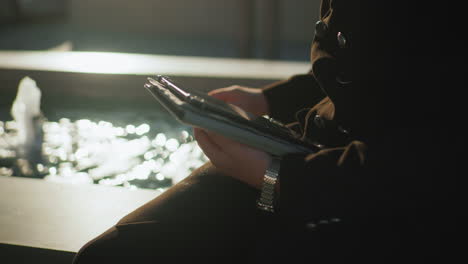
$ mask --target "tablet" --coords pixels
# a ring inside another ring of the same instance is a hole
[[[149,76],[144,86],[155,98],[162,106],[180,122],[184,124],[205,129],[266,152],[276,156],[281,156],[293,153],[301,153],[305,154],[314,153],[321,149],[321,145],[301,139],[300,135],[289,129],[279,122],[267,116],[258,117],[235,106],[224,102],[199,91],[178,85],[166,76],[159,75],[153,78]]]

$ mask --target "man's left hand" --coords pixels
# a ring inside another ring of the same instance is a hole
[[[194,136],[202,149],[216,168],[222,173],[244,182],[258,189],[261,189],[265,172],[271,161],[270,155],[262,151],[250,147],[214,133],[198,128],[194,128]]]

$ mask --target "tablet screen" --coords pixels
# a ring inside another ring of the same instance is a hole
[[[194,89],[183,88],[175,84],[173,81],[166,77],[162,76],[158,76],[158,81],[148,78],[151,83],[156,85],[158,82],[164,84],[167,89],[168,89],[180,99],[187,102],[199,107],[207,111],[212,111],[213,113],[233,115],[248,120],[254,120],[258,117],[244,110],[237,106],[230,104],[218,99],[211,96],[205,93],[200,92]]]
[[[156,98],[162,104],[180,121],[184,123],[216,131],[221,134],[229,135],[234,139],[244,143],[250,145],[277,155],[287,153],[295,153],[299,152],[310,153],[315,152],[318,148],[315,143],[305,141],[299,134],[278,122],[266,116],[260,117],[245,111],[237,106],[229,104],[200,91],[183,87],[176,85],[166,77],[159,76],[155,79],[149,78],[145,86]]]
[[[148,77],[148,81],[154,85],[168,91],[179,99],[195,107],[200,109],[208,115],[213,115],[224,120],[229,120],[252,128],[267,134],[273,135],[274,134],[285,139],[298,139],[299,135],[284,126],[276,121],[272,123],[272,119],[254,115],[244,110],[237,106],[222,101],[207,94],[194,89],[184,88],[176,84],[168,78],[163,76],[157,76],[157,81]]]

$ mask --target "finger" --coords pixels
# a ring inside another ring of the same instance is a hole
[[[196,138],[197,142],[200,146],[206,146],[208,150],[209,149],[214,150],[211,152],[221,152],[222,150],[220,146],[211,140],[210,136],[208,135],[206,131],[200,128],[194,128],[194,137]]]
[[[234,104],[229,104],[230,107],[238,114],[242,117],[248,120],[251,120],[255,118],[255,116],[252,116],[254,115],[250,113],[250,114],[242,108]]]
[[[207,94],[211,96],[215,94],[229,92],[235,89],[235,87],[232,86],[228,87],[220,88],[212,90]]]
[[[220,162],[224,163],[227,158],[227,156],[223,151],[221,147],[214,141],[210,137],[205,130],[198,128],[194,128],[194,136],[196,139],[198,144],[203,151],[214,164],[220,163]]]
[[[234,100],[235,100],[235,96],[230,92],[221,92],[217,93],[209,94],[211,96],[217,99],[221,100],[225,102],[230,102]]]
[[[237,90],[234,88],[236,87],[225,87],[227,88],[222,88],[211,91],[207,94],[209,95],[225,102],[232,102],[236,100],[237,98]]]

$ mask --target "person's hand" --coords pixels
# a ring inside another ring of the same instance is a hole
[[[235,85],[228,87],[216,89],[209,92],[208,94],[214,97],[226,102],[237,106],[244,110],[257,116],[261,116],[269,113],[267,101],[261,89],[253,88],[249,88]]]
[[[245,145],[203,129],[198,128],[194,128],[194,136],[203,151],[217,169],[222,173],[244,182],[258,189],[261,189],[263,181],[263,177],[267,168],[271,161],[270,155],[262,151],[257,150]]]
[[[244,182],[256,188],[261,189],[264,174],[271,160],[270,154],[255,149],[212,132],[198,128],[194,128],[194,136],[200,146],[206,155],[217,169],[222,173]],[[216,89],[207,94],[235,106],[233,109],[243,116],[243,110],[258,116],[268,114],[268,105],[265,97],[260,89],[250,88],[238,86],[232,86],[224,88]]]

